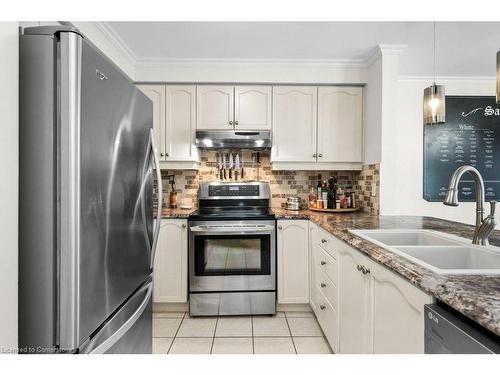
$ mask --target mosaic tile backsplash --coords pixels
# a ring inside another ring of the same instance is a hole
[[[330,171],[326,170],[310,171],[272,171],[269,157],[269,153],[260,153],[260,165],[255,163],[253,169],[251,162],[251,151],[240,153],[245,163],[245,174],[243,179],[239,178],[239,181],[258,180],[269,181],[271,189],[271,207],[285,207],[287,198],[291,196],[299,196],[306,206],[309,193],[311,187],[316,187],[319,173],[324,181],[331,175],[338,179],[339,184],[351,185],[356,195],[357,205],[362,207],[364,211],[375,214],[379,213],[378,193],[379,185],[379,164],[364,165],[362,171]],[[168,195],[171,190],[167,175],[175,175],[175,184],[178,195],[177,200],[179,204],[182,198],[189,198],[195,208],[197,204],[197,193],[200,182],[218,180],[216,159],[218,154],[213,151],[202,151],[201,156],[201,165],[199,170],[174,170],[162,169],[162,176],[164,191],[164,207],[168,207]],[[372,189],[375,189],[376,196],[372,196]],[[156,197],[154,197],[154,204],[157,204]]]

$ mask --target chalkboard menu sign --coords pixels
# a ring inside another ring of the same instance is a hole
[[[497,200],[500,196],[500,105],[496,104],[494,96],[446,96],[446,123],[439,125],[426,125],[424,131],[424,157],[423,198],[428,201],[433,202],[443,201],[446,194],[449,181],[452,174],[459,166],[470,165],[479,170],[485,182],[485,200]],[[467,172],[459,184],[459,201],[475,201],[475,190],[472,178]]]

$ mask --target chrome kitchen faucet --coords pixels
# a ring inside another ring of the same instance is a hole
[[[485,192],[484,189],[484,181],[479,171],[475,168],[468,165],[459,167],[455,170],[450,180],[447,193],[443,203],[449,206],[458,206],[458,184],[463,174],[467,172],[472,175],[475,183],[476,195],[476,221],[474,235],[472,243],[475,244],[485,246],[489,245],[489,237],[497,223],[495,216],[495,209],[496,201],[490,201],[490,213],[484,220],[484,208],[483,204]]]

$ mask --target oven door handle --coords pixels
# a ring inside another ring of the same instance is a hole
[[[273,225],[266,225],[258,227],[246,227],[240,226],[242,227],[233,226],[235,227],[227,226],[228,227],[222,226],[212,229],[205,226],[194,226],[190,227],[190,231],[199,234],[214,234],[212,235],[219,234],[255,234],[270,233],[274,232],[275,228]]]

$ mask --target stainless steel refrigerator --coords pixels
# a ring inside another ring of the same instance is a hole
[[[24,353],[152,353],[152,268],[161,219],[154,223],[152,203],[153,175],[157,177],[159,204],[161,208],[161,181],[158,160],[155,155],[152,135],[153,109],[151,101],[134,86],[133,82],[76,30],[69,26],[26,28],[20,37],[20,156],[19,313],[19,352]]]

